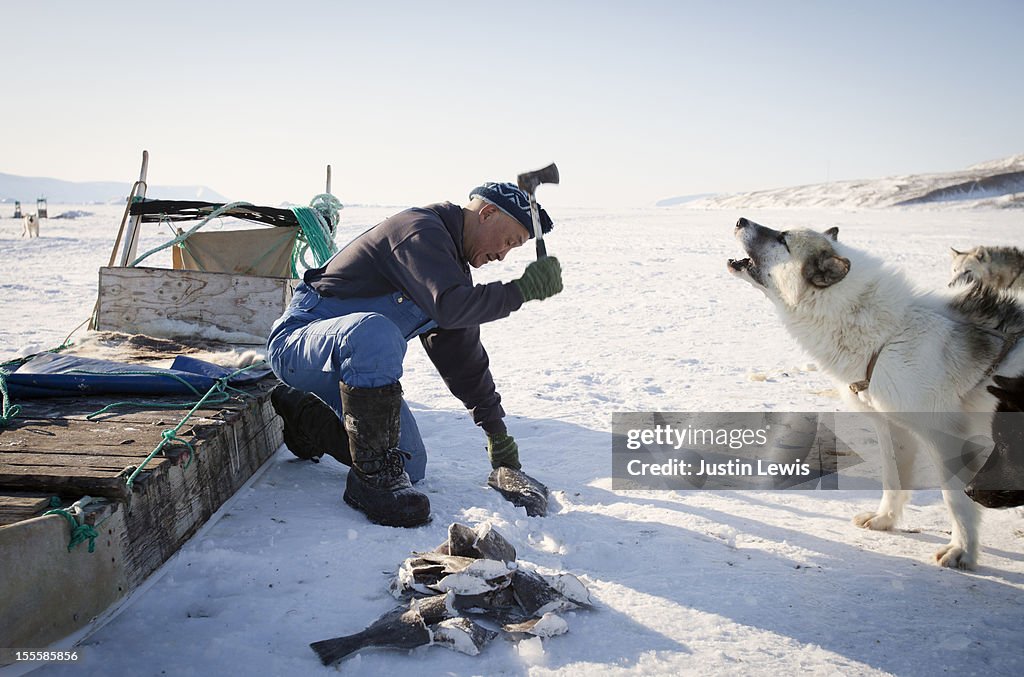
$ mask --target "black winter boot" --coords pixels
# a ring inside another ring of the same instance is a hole
[[[317,462],[324,453],[329,454],[345,465],[351,465],[348,436],[341,421],[332,409],[316,395],[280,384],[271,393],[271,400],[273,407],[284,423],[283,435],[285,444],[293,454],[302,459],[309,459]]]
[[[403,453],[398,449],[402,390],[399,383],[376,388],[357,388],[341,383],[341,402],[353,462],[347,478],[344,501],[353,507],[365,513],[372,522],[388,526],[411,527],[426,523],[430,517],[429,497],[413,489],[404,467]]]

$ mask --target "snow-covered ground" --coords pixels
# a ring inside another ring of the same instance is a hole
[[[224,674],[299,675],[335,674],[320,665],[307,643],[359,631],[395,603],[387,591],[388,578],[411,551],[429,549],[443,541],[449,522],[490,523],[517,546],[520,559],[581,576],[597,601],[596,609],[567,614],[569,634],[523,645],[496,640],[475,658],[428,646],[411,652],[369,651],[340,663],[341,674],[806,674],[1017,675],[1024,673],[1024,521],[1019,510],[986,513],[981,564],[975,573],[944,570],[931,563],[931,553],[948,539],[949,522],[937,492],[918,492],[897,532],[879,533],[855,528],[850,516],[877,504],[876,492],[618,492],[611,489],[611,415],[617,411],[834,411],[839,404],[828,381],[789,339],[761,294],[727,274],[724,261],[739,254],[731,228],[740,215],[773,227],[840,227],[840,239],[886,256],[923,287],[943,286],[948,276],[948,247],[1020,243],[1020,211],[706,211],[678,208],[623,211],[561,210],[546,244],[564,267],[565,292],[483,328],[483,337],[526,470],[554,489],[550,516],[531,519],[484,485],[488,469],[483,436],[446,389],[415,341],[410,347],[403,384],[431,454],[424,489],[432,499],[433,523],[410,531],[374,526],[341,502],[346,469],[327,457],[320,465],[294,461],[284,449],[106,624],[83,642],[78,666],[49,666],[38,674],[220,675]],[[54,346],[92,311],[97,267],[108,259],[121,210],[110,207],[72,207],[97,213],[74,221],[44,220],[40,240],[19,240],[20,222],[0,219],[0,290],[4,295],[0,360]],[[478,272],[478,282],[516,277],[533,256],[533,243]],[[394,209],[358,208],[343,210],[342,242]],[[164,239],[151,225],[142,247]]]

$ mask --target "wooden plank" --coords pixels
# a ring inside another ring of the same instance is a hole
[[[97,480],[110,479],[117,479],[117,475],[130,466],[124,466],[113,470],[106,466],[91,466],[87,465],[70,467],[42,465],[12,465],[0,464],[0,478],[4,478],[8,474],[13,474],[29,476],[37,476],[43,480],[47,477],[60,478],[68,478],[72,480],[76,477],[93,478]],[[168,463],[169,459],[161,457],[155,457],[146,466],[146,471],[153,471],[164,463]],[[34,487],[26,490],[40,491]]]
[[[163,431],[174,427],[188,411],[182,410],[153,410],[137,412],[145,421],[91,421],[75,419],[16,419],[11,427],[0,430],[0,490],[22,490],[45,491],[64,496],[91,495],[123,499],[128,495],[123,476],[126,467],[139,465],[161,441]],[[277,383],[273,378],[250,387],[250,397],[233,399],[215,412],[207,412],[207,417],[191,417],[178,435],[194,444],[197,457],[203,441],[217,438],[222,432],[269,406],[268,394]],[[135,482],[141,486],[165,463],[172,465],[187,462],[188,448],[181,442],[175,441],[165,445],[161,456],[152,460]],[[271,407],[268,414],[260,414],[263,427],[276,418]],[[74,404],[76,400],[66,400],[64,404]],[[238,430],[231,430],[232,437],[238,435]]]
[[[23,508],[38,509],[49,506],[50,496],[45,494],[39,493],[24,492],[17,494],[6,494],[0,495],[0,510],[19,508]]]
[[[123,416],[105,415],[89,421],[74,412],[86,411],[91,413],[99,407],[95,402],[83,408],[78,400],[61,400],[25,400],[19,403],[23,410],[9,427],[0,429],[0,453],[6,449],[21,448],[43,449],[94,448],[139,444],[152,446],[159,441],[162,430],[176,426],[187,413],[187,409],[146,409],[130,410]],[[247,389],[248,398],[235,397],[231,400],[196,412],[183,427],[181,435],[186,436],[191,430],[220,425],[250,408],[253,402],[263,397],[277,385],[278,381],[271,378]],[[40,417],[40,413],[48,414],[46,418]]]
[[[76,440],[65,437],[43,438],[22,443],[22,441],[6,443],[0,453],[0,462],[9,454],[31,453],[65,455],[129,456],[136,458],[144,457],[150,453],[161,440],[159,429],[152,431],[144,440],[125,439],[123,444],[114,443],[110,444],[96,443],[76,444]],[[185,434],[184,439],[191,439]]]
[[[273,322],[283,313],[298,280],[169,269],[112,267],[100,268],[97,329],[139,333],[165,337],[200,333],[197,327],[213,327],[229,334],[231,343],[264,344]],[[195,326],[174,326],[175,322]]]
[[[14,425],[0,432],[0,460],[5,454],[33,452],[83,453],[101,455],[148,455],[160,441],[163,430],[174,426],[185,412],[177,412],[174,418],[168,417],[167,425],[141,425],[73,420],[39,421],[16,420]],[[195,427],[191,419],[179,434],[184,438]],[[213,420],[206,424],[216,424]]]
[[[13,462],[12,459],[25,455],[38,456],[41,460],[40,465],[45,465],[49,462],[61,462],[73,464],[86,458],[109,459],[122,459],[126,461],[131,461],[145,458],[155,448],[156,442],[150,448],[139,448],[135,451],[130,450],[120,454],[117,447],[85,449],[81,448],[55,449],[29,449],[0,451],[0,462]],[[173,442],[164,446],[164,449],[175,449],[186,446],[179,442]]]
[[[142,425],[72,420],[25,421],[18,419],[13,426],[0,432],[0,489],[45,491],[76,499],[83,495],[100,496],[123,500],[129,495],[124,476],[125,467],[138,467],[160,442],[162,430],[172,426]],[[152,473],[170,459],[160,456],[150,461],[145,472]],[[177,454],[186,448],[183,444],[175,442],[166,446],[168,452]],[[181,433],[187,440],[192,427],[185,427]],[[220,426],[225,424],[210,420],[207,425]],[[185,412],[174,412],[177,420]]]
[[[23,493],[12,493],[0,495],[0,526],[11,524],[34,517],[51,508],[50,501],[52,495],[41,493],[21,492]]]
[[[118,472],[127,466],[136,465],[146,458],[149,454],[119,455],[95,455],[76,453],[2,453],[0,457],[0,467],[34,466],[49,467],[60,467],[70,470],[77,468],[113,468]]]
[[[0,465],[0,486],[6,490],[11,489],[45,492],[66,496],[100,496],[123,500],[127,498],[129,494],[124,478],[120,477],[109,469],[97,470],[86,468],[76,468],[70,469],[45,466],[20,466],[12,467]],[[153,463],[166,463],[166,459],[154,459]]]

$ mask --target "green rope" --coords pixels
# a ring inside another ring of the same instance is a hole
[[[176,380],[189,389],[196,396],[200,396],[200,391],[182,377],[172,373],[161,371],[126,371],[108,372],[83,369],[73,369],[65,371],[68,374],[78,374],[108,376],[115,375],[145,376],[164,377]]]
[[[172,442],[176,441],[185,445],[189,451],[189,457],[183,469],[187,469],[191,464],[195,454],[195,450],[191,443],[187,440],[176,435],[177,428],[173,429],[168,429],[161,432],[165,442]]]
[[[292,257],[292,275],[297,278],[300,263],[306,269],[323,266],[338,251],[333,237],[339,218],[338,211],[344,207],[333,195],[324,193],[316,196],[311,201],[309,207],[292,207],[291,209],[300,225],[300,229]],[[309,251],[314,259],[312,264],[306,261],[305,256]]]
[[[134,407],[140,409],[188,409],[196,405],[195,401],[169,401],[169,403],[140,399],[126,399],[122,401],[116,401],[91,414],[86,415],[86,420],[91,421],[122,407]],[[209,405],[220,405],[232,397],[226,392],[230,390],[244,397],[248,397],[250,393],[225,383],[221,389],[205,402]],[[165,374],[161,372],[118,372],[118,374],[128,374],[134,376],[166,376],[181,382],[198,397],[202,396],[193,384],[174,374]],[[91,372],[76,369],[68,372],[78,374],[102,374],[102,372]],[[263,361],[255,365],[267,364]],[[228,377],[229,378],[240,372],[236,372]],[[252,369],[251,365],[246,369]]]
[[[2,398],[2,408],[0,408],[0,428],[7,427],[20,412],[22,407],[13,404],[9,395],[7,387],[7,378],[11,372],[3,368],[0,368],[0,398]]]
[[[199,259],[193,253],[188,244],[187,241],[181,241],[176,245],[181,249],[188,253],[192,258],[192,262],[197,266],[199,270],[203,272],[207,272],[202,264]]]
[[[130,400],[107,404],[101,409],[86,416],[86,420],[93,420],[99,416],[122,406],[149,407],[160,409],[179,409],[192,407],[195,402],[175,403]],[[148,376],[169,378],[179,382],[187,388],[197,397],[201,396],[200,391],[185,379],[175,374],[153,371],[118,371],[116,375]],[[103,372],[81,369],[73,369],[66,373],[73,374],[109,375],[109,372]],[[229,398],[225,398],[214,403],[222,402]]]
[[[125,401],[113,402],[96,411],[86,415],[85,419],[91,421],[103,415],[124,407],[166,409],[171,410],[186,409],[191,407],[196,403],[192,402],[161,402],[134,400],[127,400]],[[226,396],[222,399],[218,399],[208,402],[211,404],[220,404],[230,398]]]
[[[233,372],[216,380],[214,384],[207,392],[174,427],[163,431],[161,441],[155,448],[129,476],[125,481],[130,492],[136,478],[151,460],[158,455],[169,442],[176,441],[184,443],[189,449],[190,458],[185,467],[190,465],[195,455],[192,444],[178,436],[181,429],[192,416],[199,409],[214,395],[227,397],[227,390],[233,390],[240,393],[244,392],[228,385],[228,381],[232,378],[251,369],[265,365],[267,361],[261,360]],[[217,400],[218,403],[224,400]]]
[[[94,527],[83,522],[79,522],[73,514],[68,510],[57,508],[43,513],[43,516],[54,514],[63,516],[69,522],[71,529],[71,539],[67,549],[70,553],[73,548],[84,541],[89,540],[88,552],[94,552],[95,546],[95,538],[99,535]]]
[[[317,211],[328,225],[331,233],[334,233],[339,222],[339,212],[343,207],[342,203],[334,196],[328,193],[321,193],[313,197],[309,206]]]

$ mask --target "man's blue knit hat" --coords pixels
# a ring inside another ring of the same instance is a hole
[[[513,183],[505,183],[487,182],[471,191],[470,199],[479,197],[493,204],[507,214],[514,218],[526,228],[531,238],[535,237],[528,195]],[[547,233],[552,229],[553,223],[548,214],[538,203],[539,218],[543,233]]]

